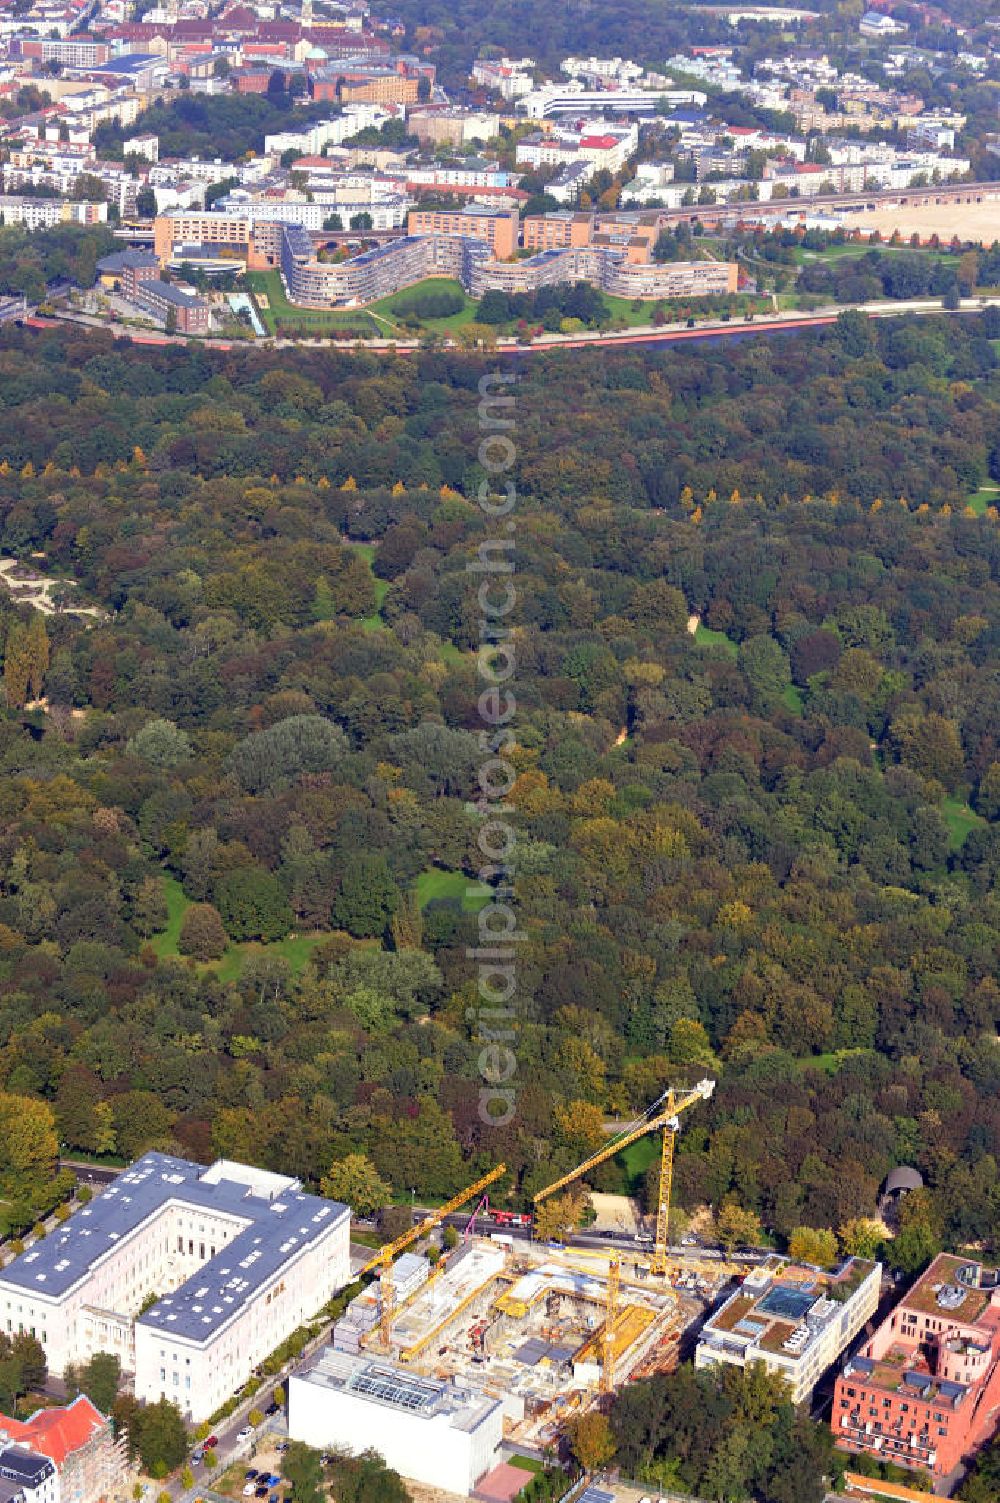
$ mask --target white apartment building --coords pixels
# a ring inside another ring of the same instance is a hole
[[[381,105],[361,102],[346,105],[342,115],[296,131],[288,131],[265,136],[264,149],[265,156],[279,156],[290,149],[304,155],[319,155],[327,145],[338,145],[368,127],[378,128],[392,117]]]
[[[59,1473],[50,1458],[19,1445],[1,1444],[0,1449],[0,1494],[7,1503],[62,1503]]]
[[[5,225],[20,224],[30,230],[45,229],[61,223],[89,224],[107,221],[107,203],[80,202],[57,199],[39,199],[34,197],[3,194],[0,198],[0,220]]]
[[[386,182],[351,174],[334,185],[316,189],[311,200],[287,198],[281,199],[252,198],[242,190],[236,190],[218,202],[222,211],[239,213],[251,222],[298,224],[309,231],[320,231],[331,216],[338,213],[345,227],[349,227],[350,218],[359,214],[368,214],[372,222],[370,228],[379,232],[404,226],[409,206],[409,198],[396,180]]]
[[[97,1351],[113,1352],[133,1375],[136,1396],[145,1402],[170,1397],[194,1423],[210,1415],[295,1328],[310,1318],[349,1280],[350,1208],[303,1193],[298,1180],[224,1160],[207,1167],[153,1151],[124,1171],[105,1192],[0,1272],[0,1330],[29,1330],[44,1345],[49,1371],[58,1377],[68,1364],[83,1364]],[[157,1301],[140,1316],[141,1305],[153,1293]]]
[[[516,164],[534,167],[551,165],[564,166],[580,161],[589,162],[592,172],[605,168],[613,172],[618,172],[638,145],[638,128],[634,123],[629,126],[611,125],[602,121],[591,121],[575,132],[534,133],[519,140],[516,150]]]
[[[706,1320],[695,1351],[695,1367],[702,1369],[725,1363],[743,1368],[756,1361],[786,1380],[793,1403],[799,1404],[810,1398],[815,1385],[875,1313],[879,1304],[882,1264],[851,1258],[833,1273],[788,1264],[777,1255],[748,1275],[740,1289]]]
[[[505,56],[500,59],[477,59],[473,66],[472,73],[473,80],[484,87],[499,93],[504,100],[511,101],[531,92],[534,86],[533,77],[536,61],[528,56],[516,61]]]

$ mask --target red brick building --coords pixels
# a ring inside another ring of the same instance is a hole
[[[940,1479],[992,1438],[1000,1425],[1000,1271],[947,1254],[940,1254],[855,1357],[848,1360],[836,1383],[831,1421],[838,1448],[855,1453],[862,1452]]]

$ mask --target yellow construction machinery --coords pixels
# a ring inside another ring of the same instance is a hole
[[[359,1272],[357,1278],[378,1270],[380,1278],[380,1333],[382,1349],[389,1352],[394,1303],[394,1291],[392,1277],[392,1263],[395,1257],[435,1227],[446,1217],[483,1191],[506,1173],[506,1164],[500,1164],[427,1216],[405,1233],[381,1247]]]
[[[669,1239],[669,1210],[672,1182],[675,1137],[680,1125],[679,1118],[688,1108],[712,1096],[715,1086],[715,1080],[703,1079],[690,1090],[669,1087],[647,1110],[640,1119],[619,1133],[577,1167],[540,1191],[532,1198],[536,1206],[545,1199],[581,1177],[588,1171],[611,1158],[634,1142],[652,1132],[663,1130],[654,1245],[651,1257],[651,1272],[663,1276],[667,1270]]]

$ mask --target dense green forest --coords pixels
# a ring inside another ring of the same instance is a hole
[[[782,1243],[798,1225],[839,1228],[873,1210],[879,1180],[895,1162],[916,1162],[928,1180],[896,1257],[912,1266],[938,1244],[999,1240],[1000,840],[1000,532],[990,490],[1000,478],[1000,392],[993,317],[867,322],[850,312],[824,332],[711,346],[533,356],[516,367],[515,682],[517,976],[516,1113],[502,1129],[481,1121],[475,984],[480,760],[478,555],[488,527],[479,506],[479,359],[437,350],[397,359],[313,351],[141,349],[82,331],[5,331],[0,342],[0,553],[56,575],[67,599],[98,614],[39,616],[6,600],[0,612],[6,710],[0,724],[0,1091],[48,1102],[61,1144],[129,1158],[152,1144],[261,1162],[316,1182],[348,1153],[401,1194],[444,1195],[502,1157],[514,1205],[600,1142],[604,1116],[643,1108],[666,1084],[717,1074],[717,1095],[684,1125],[675,1183],[680,1204],[744,1205]],[[594,1182],[620,1188],[624,1170],[612,1164]]]

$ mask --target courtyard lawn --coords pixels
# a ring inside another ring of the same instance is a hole
[[[951,850],[956,851],[960,849],[969,833],[974,829],[985,825],[985,819],[970,808],[968,803],[955,795],[945,799],[941,805],[941,812],[949,832]]]
[[[509,1456],[509,1464],[527,1472],[534,1473],[540,1472],[544,1470],[544,1463],[535,1459],[531,1458],[515,1453]]]
[[[452,278],[431,277],[423,280],[369,305],[368,311],[373,317],[387,319],[396,324],[395,332],[402,337],[413,338],[413,333],[397,322],[399,310],[422,295],[444,292],[451,292],[463,297],[464,305],[458,312],[438,318],[420,318],[421,327],[437,332],[447,332],[461,327],[474,320],[477,303],[467,295],[459,282]]]
[[[651,327],[654,309],[662,302],[666,323],[686,322],[686,317],[682,319],[679,310],[694,316],[698,322],[720,318],[720,314],[716,312],[706,313],[703,320],[698,313],[700,299],[696,296],[685,298],[639,300],[638,308],[633,306],[633,300],[603,293],[603,300],[612,318],[620,318],[630,327]],[[737,321],[749,313],[758,313],[770,311],[770,298],[745,294],[732,294],[738,301],[731,318]]]
[[[365,310],[317,309],[303,308],[289,302],[278,270],[248,272],[247,279],[253,294],[264,294],[268,306],[263,306],[256,300],[259,313],[270,334],[275,334],[279,324],[305,336],[320,336],[334,329],[352,328],[361,336],[372,336],[386,332],[370,318]]]
[[[725,651],[728,656],[735,659],[738,653],[738,645],[724,633],[707,627],[700,621],[693,636],[696,645],[703,647],[718,647]]]
[[[487,903],[488,895],[473,891],[475,880],[458,871],[450,871],[435,867],[423,871],[416,877],[415,889],[419,907],[423,910],[432,900],[449,900],[458,902],[465,913],[475,913]]]

